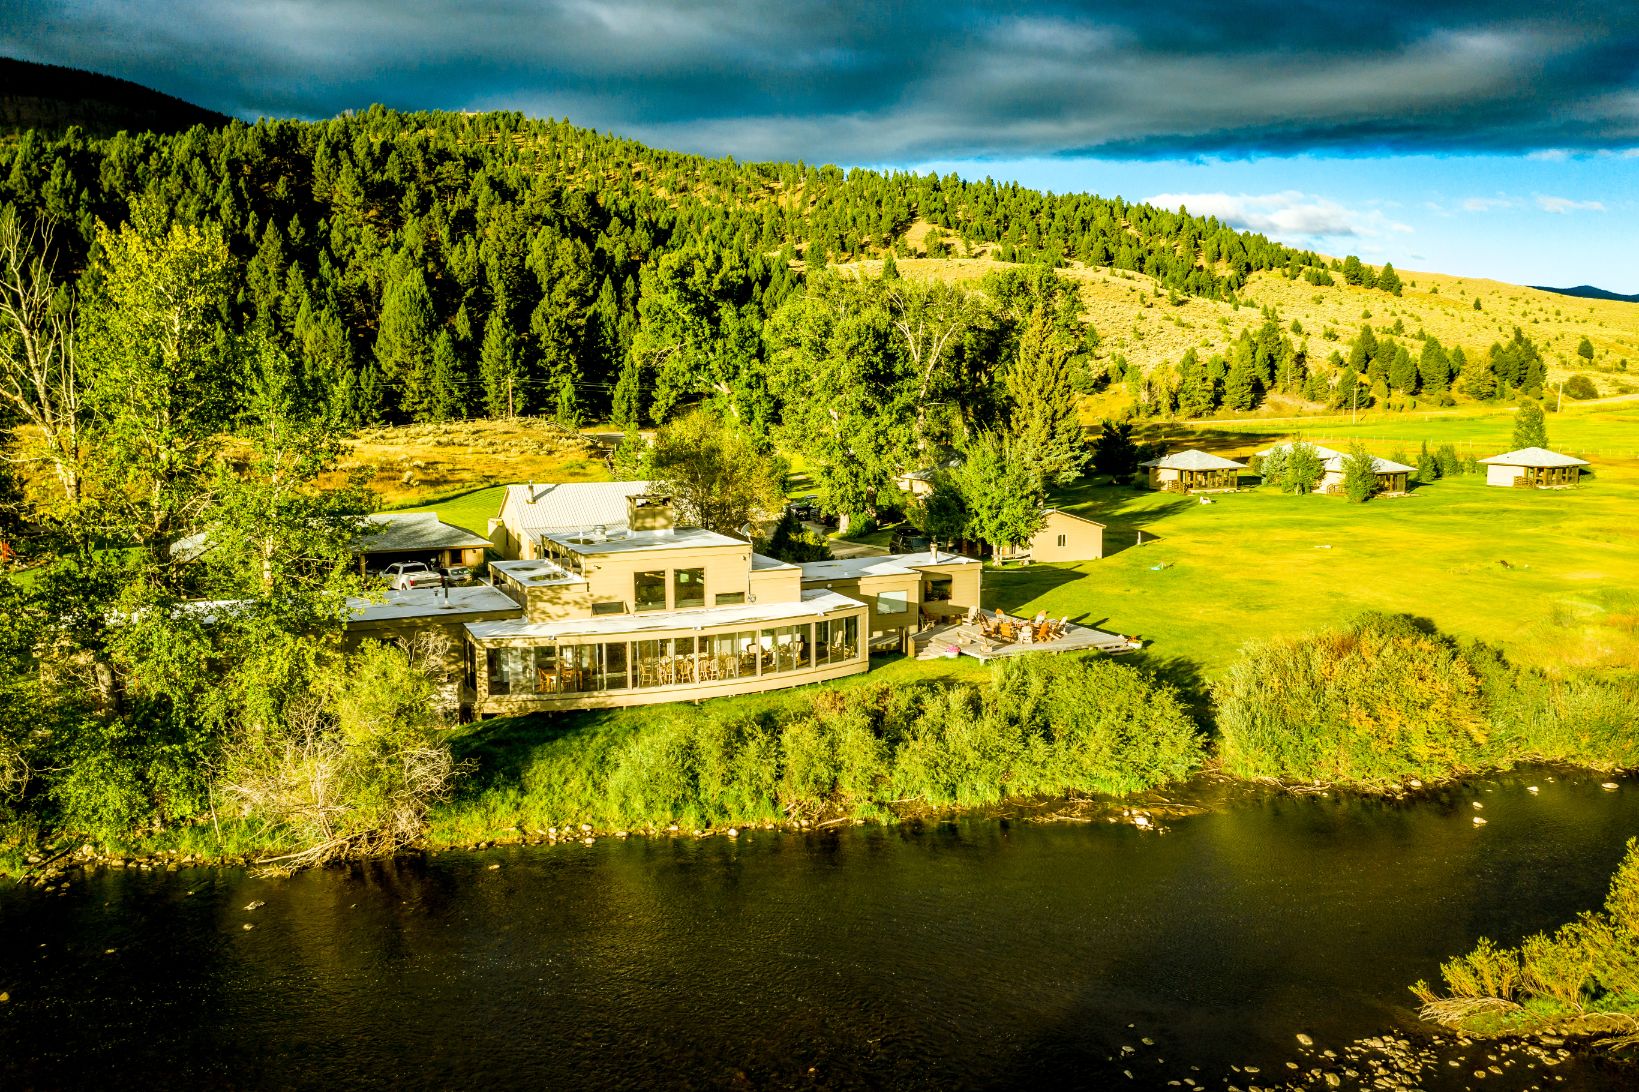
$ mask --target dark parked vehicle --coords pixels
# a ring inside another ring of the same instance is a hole
[[[931,546],[931,539],[913,529],[908,531],[895,531],[891,537],[889,547],[891,553],[912,553],[928,550]]]

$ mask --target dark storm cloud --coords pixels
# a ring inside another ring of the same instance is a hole
[[[241,116],[324,116],[377,101],[401,108],[520,109],[696,150],[747,157],[828,159],[849,162],[1068,154],[1172,155],[1368,151],[1507,151],[1628,147],[1639,143],[1639,16],[1626,5],[1465,0],[1313,2],[1166,0],[1116,5],[926,2],[845,5],[804,0],[660,3],[655,0],[269,0],[87,0],[55,4],[13,0],[0,23],[0,52],[108,72]]]

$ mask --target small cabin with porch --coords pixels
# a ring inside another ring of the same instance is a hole
[[[1140,467],[1148,471],[1149,488],[1170,492],[1186,493],[1232,491],[1238,488],[1239,472],[1246,468],[1245,464],[1195,449],[1190,449],[1140,463]]]
[[[363,576],[380,572],[395,562],[421,562],[436,570],[462,564],[477,570],[483,563],[486,549],[492,545],[489,539],[440,520],[435,512],[383,513],[367,517],[365,529],[353,546]]]
[[[1395,461],[1372,456],[1372,468],[1378,494],[1384,496],[1401,496],[1409,493],[1409,477],[1416,469]],[[1330,495],[1342,495],[1345,491],[1345,481],[1347,473],[1347,455],[1333,453],[1330,457],[1323,457],[1323,472],[1318,491]]]
[[[1487,485],[1527,488],[1568,488],[1578,484],[1582,467],[1590,465],[1587,461],[1538,447],[1530,447],[1479,460],[1487,469]]]

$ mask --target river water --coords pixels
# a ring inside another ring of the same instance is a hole
[[[1538,773],[1468,786],[1413,805],[1202,790],[1236,798],[1152,832],[1121,824],[968,820],[799,834],[753,831],[738,839],[645,839],[495,850],[263,880],[235,870],[107,871],[74,879],[66,893],[0,888],[0,1088],[852,1088],[1161,1087],[1187,1077],[1205,1089],[1277,1081],[1304,1031],[1323,1049],[1417,1025],[1407,986],[1483,935],[1508,942],[1598,906],[1627,838],[1639,834],[1639,787]],[[1469,1081],[1469,1059],[1420,1080],[1426,1088],[1639,1088],[1639,1072],[1581,1058],[1544,1072]]]

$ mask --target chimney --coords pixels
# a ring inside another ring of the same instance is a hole
[[[670,497],[653,494],[639,494],[627,496],[627,520],[629,529],[633,531],[649,531],[670,529],[675,526],[675,514]]]

